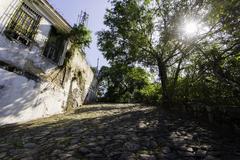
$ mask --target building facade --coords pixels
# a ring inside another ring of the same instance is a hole
[[[71,42],[63,36],[71,31],[71,27],[57,11],[45,0],[5,0],[0,2],[0,125],[5,124],[22,122],[55,114],[62,113],[70,107],[77,107],[81,105],[88,95],[93,95],[88,93],[92,85],[94,74],[80,51],[76,49],[67,66],[64,63],[67,53],[71,46]]]

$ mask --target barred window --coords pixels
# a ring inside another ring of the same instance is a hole
[[[23,3],[21,7],[16,11],[7,27],[7,32],[10,32],[10,36],[11,34],[12,38],[16,38],[20,36],[24,39],[26,38],[30,40],[32,40],[33,39],[35,34],[36,34],[37,28],[41,17],[35,12],[25,4]]]

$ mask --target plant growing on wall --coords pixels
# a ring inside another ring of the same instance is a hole
[[[90,44],[92,39],[91,36],[91,31],[83,24],[76,25],[76,23],[73,27],[73,28],[69,34],[69,37],[72,43],[73,50],[74,49],[84,49],[85,47],[89,47]]]
[[[78,24],[80,25],[75,24],[72,29],[71,32],[66,35],[65,36],[70,40],[72,44],[70,50],[67,52],[65,60],[65,65],[67,65],[67,64],[73,55],[76,49],[81,50],[81,53],[84,54],[84,51],[83,51],[85,47],[89,47],[90,44],[92,40],[91,35],[91,31],[83,24]]]

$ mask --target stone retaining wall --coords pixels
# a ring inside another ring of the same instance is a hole
[[[207,120],[209,123],[214,124],[220,126],[226,126],[226,125],[237,132],[238,133],[240,133],[240,106],[234,106],[216,105],[212,105],[212,106],[200,103],[190,103],[188,104],[176,107],[174,107],[174,110],[179,112],[179,111],[183,113],[191,114],[194,116],[192,117],[199,118],[205,120]]]

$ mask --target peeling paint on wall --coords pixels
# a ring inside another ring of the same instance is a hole
[[[38,31],[34,38],[36,42],[31,44],[30,46],[26,46],[18,42],[7,39],[4,34],[0,34],[0,61],[19,71],[17,72],[8,70],[8,67],[0,67],[0,125],[6,124],[23,122],[56,114],[63,113],[66,109],[67,106],[73,108],[79,107],[84,103],[94,78],[94,74],[90,67],[87,63],[85,57],[80,52],[76,50],[67,67],[59,66],[43,55],[43,51],[45,44],[48,39],[49,34],[52,24],[47,19],[42,18],[39,25]],[[10,3],[10,0],[0,1],[0,17],[3,17],[7,8]],[[28,73],[37,77],[40,80],[28,79],[23,73],[21,76],[20,72],[24,73]],[[0,22],[0,28],[4,25]],[[68,44],[68,50],[71,44]],[[81,76],[81,81],[79,80]]]

